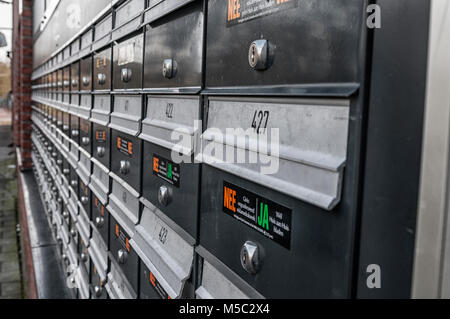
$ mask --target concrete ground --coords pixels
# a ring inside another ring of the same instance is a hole
[[[4,109],[0,109],[0,299],[17,299],[22,298],[22,285],[20,268],[19,247],[17,233],[18,216],[16,207],[17,197],[17,186],[15,162],[15,153],[12,144],[12,135],[10,123],[10,113]]]

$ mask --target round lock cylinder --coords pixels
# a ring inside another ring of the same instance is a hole
[[[132,74],[132,70],[128,68],[122,68],[121,71],[121,78],[122,82],[127,83],[131,80]]]
[[[158,189],[158,202],[163,206],[168,206],[171,201],[171,191],[167,186],[163,185]]]
[[[68,211],[64,211],[62,214],[62,215],[65,219],[69,218],[69,212]]]
[[[257,244],[250,241],[244,243],[242,249],[241,247],[240,258],[241,264],[245,271],[253,275],[257,274],[260,268],[261,262],[260,258],[261,258],[260,250]]]
[[[79,135],[79,131],[77,130],[73,130],[72,129],[71,134],[73,137],[78,137]]]
[[[97,149],[97,156],[102,157],[104,157],[106,151],[105,147],[101,146],[98,146]]]
[[[72,187],[76,187],[78,184],[79,183],[75,180],[71,180],[70,184]]]
[[[72,83],[72,87],[76,87],[78,85],[78,81],[75,79],[74,79],[70,82]]]
[[[62,165],[63,163],[62,159],[59,159],[56,161],[57,165]]]
[[[81,140],[82,145],[86,146],[89,145],[90,141],[91,140],[87,137],[83,137]]]
[[[70,84],[69,80],[64,80],[63,85],[65,85],[63,86],[67,88],[67,86],[68,88]]]
[[[172,59],[165,59],[163,62],[162,74],[164,78],[170,79],[174,77],[176,73],[176,62]]]
[[[104,85],[106,82],[106,74],[100,73],[97,76],[97,83],[100,85]]]
[[[120,249],[117,254],[118,260],[119,263],[124,265],[127,260],[128,255],[126,251],[122,249]]]
[[[89,200],[87,196],[82,196],[81,199],[81,203],[84,205],[88,204]]]
[[[81,261],[85,263],[86,262],[88,261],[88,257],[87,254],[83,253],[81,253],[80,256]]]
[[[82,79],[82,82],[84,86],[88,86],[90,83],[90,78],[86,76],[85,75]]]
[[[101,297],[101,296],[103,292],[103,288],[99,286],[96,285],[94,288],[94,292],[96,297],[98,298]]]
[[[268,45],[268,41],[263,39],[259,39],[261,40],[256,40],[251,43],[248,54],[248,61],[251,67],[256,70],[263,70],[267,69],[268,65],[269,50]]]
[[[67,176],[68,175],[70,174],[70,169],[66,168],[63,169],[63,174]]]
[[[95,220],[95,224],[97,228],[102,228],[104,224],[104,218],[102,217],[96,217]]]
[[[64,130],[62,131],[68,131],[69,130],[69,126],[67,125],[63,125],[62,129]]]
[[[120,163],[120,167],[119,169],[120,173],[125,175],[129,173],[130,169],[130,165],[129,161],[121,160]]]
[[[74,229],[72,229],[71,232],[71,236],[74,238],[76,238],[77,234],[77,231]]]

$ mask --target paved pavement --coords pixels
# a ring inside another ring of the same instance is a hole
[[[12,134],[10,126],[10,114],[3,109],[0,109],[0,299],[15,299],[22,298],[22,290],[20,266],[19,253],[19,247],[16,229],[18,222],[18,216],[16,207],[17,199],[17,186],[14,149],[11,145],[12,141]]]

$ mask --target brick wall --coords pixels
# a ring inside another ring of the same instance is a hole
[[[22,11],[20,15],[19,10],[19,1],[14,1],[13,16],[13,40],[12,85],[14,97],[13,106],[13,118],[14,140],[15,145],[20,148],[20,152],[22,160],[21,170],[31,169],[31,91],[32,57],[32,48],[33,44],[32,33],[32,0],[22,0]]]

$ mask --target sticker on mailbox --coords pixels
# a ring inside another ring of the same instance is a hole
[[[228,0],[227,13],[227,27],[229,27],[252,20],[261,17],[269,15],[285,10],[297,7],[299,1],[295,0]]]
[[[96,130],[95,137],[97,142],[105,142],[106,140],[106,131],[104,130]]]
[[[122,153],[130,157],[133,155],[133,143],[130,141],[126,139],[121,137],[117,137],[116,144],[118,150]]]
[[[155,154],[153,154],[153,174],[173,185],[178,188],[180,184],[180,165],[173,163],[173,162]]]
[[[291,218],[292,210],[265,198],[248,191],[223,180],[223,212],[224,212],[257,231],[266,237],[276,242],[286,248],[290,250],[291,232]]]
[[[167,292],[164,289],[151,271],[148,271],[149,274],[147,276],[147,269],[145,269],[144,272],[146,275],[152,287],[155,291],[160,297],[162,299],[171,299]]]
[[[119,241],[123,248],[126,249],[127,252],[130,252],[130,248],[129,237],[125,231],[116,223],[115,228],[115,233],[116,237]]]

